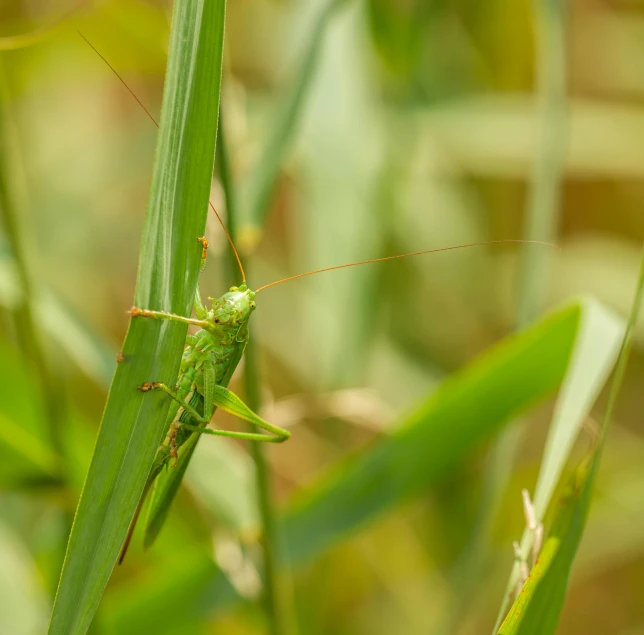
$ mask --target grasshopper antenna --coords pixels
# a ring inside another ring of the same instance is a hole
[[[79,35],[88,45],[104,62],[124,86],[133,98],[134,98],[157,128],[160,126],[154,117],[125,81],[112,65],[82,33],[78,31]],[[222,219],[210,199],[208,204],[216,216],[234,253],[236,259],[241,273],[243,283],[246,283],[246,278],[242,263],[233,241]]]
[[[307,272],[288,277],[265,285],[257,289],[256,293],[271,287],[293,280],[325,272],[357,266],[397,259],[465,248],[502,243],[523,243],[541,245],[561,249],[558,245],[551,243],[539,241],[516,239],[500,239],[459,245],[395,255],[351,263],[339,265]]]

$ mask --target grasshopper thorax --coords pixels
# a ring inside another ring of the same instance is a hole
[[[244,284],[239,287],[231,287],[230,290],[219,298],[213,299],[212,306],[212,315],[213,321],[217,324],[235,326],[247,322],[252,312],[256,307],[254,300],[256,293],[248,288]]]

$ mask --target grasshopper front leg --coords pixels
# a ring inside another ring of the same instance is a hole
[[[188,318],[183,316],[162,311],[143,309],[134,306],[127,312],[134,318],[142,317],[174,321],[190,325],[197,326],[204,329],[211,330],[212,326],[210,323],[204,320]]]
[[[140,317],[144,317],[156,319],[162,319],[180,322],[206,329],[212,330],[212,324],[204,320],[208,314],[208,310],[202,301],[198,284],[197,284],[194,301],[194,310],[198,320],[166,312],[143,309],[133,306],[128,312],[133,318]],[[197,239],[202,246],[200,273],[205,268],[207,256],[208,241],[204,236]]]

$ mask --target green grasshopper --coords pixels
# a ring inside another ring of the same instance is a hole
[[[201,434],[230,437],[257,442],[281,443],[290,438],[290,432],[265,421],[251,410],[238,396],[228,390],[227,386],[240,361],[249,339],[249,319],[256,307],[255,296],[263,290],[288,281],[324,272],[401,258],[496,243],[533,243],[556,247],[550,243],[517,239],[495,240],[414,252],[339,265],[295,275],[263,286],[254,291],[248,288],[242,264],[232,239],[214,206],[209,203],[224,231],[239,265],[242,281],[240,287],[231,287],[226,294],[212,300],[211,310],[203,303],[198,285],[194,300],[195,319],[163,312],[134,307],[129,311],[133,319],[143,318],[175,321],[201,328],[196,334],[188,334],[176,385],[172,388],[162,383],[153,381],[137,387],[144,392],[158,390],[167,394],[173,401],[167,416],[165,438],[158,450],[121,552],[119,563],[123,560],[144,502],[151,493],[144,539],[145,547],[152,545],[163,525]],[[243,432],[207,428],[217,407],[251,423],[269,433]],[[110,68],[154,123],[159,126],[154,118],[112,66],[88,40],[80,35]],[[202,246],[201,269],[205,268],[208,244],[204,237],[198,239]]]
[[[172,314],[133,307],[129,312],[133,318],[147,318],[176,321],[200,327],[196,334],[188,334],[176,385],[173,389],[160,382],[145,383],[138,389],[144,392],[160,389],[174,401],[167,416],[165,440],[158,450],[141,499],[121,554],[120,562],[124,556],[146,495],[154,487],[149,509],[144,541],[145,546],[152,544],[163,524],[184,474],[200,434],[218,435],[254,441],[280,443],[291,437],[289,431],[266,422],[248,408],[239,397],[226,388],[239,363],[249,338],[249,319],[256,306],[254,299],[256,293],[247,287],[240,261],[243,283],[240,287],[232,287],[222,297],[213,299],[211,310],[203,303],[198,286],[195,294],[194,307],[195,319]],[[231,431],[207,428],[217,406],[261,428],[271,434]],[[205,266],[208,243],[205,238],[199,238],[202,248],[202,270]],[[176,470],[168,474],[164,469],[170,462]],[[231,239],[231,244],[239,261],[237,253]]]

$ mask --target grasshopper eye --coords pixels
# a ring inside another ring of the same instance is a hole
[[[251,310],[255,310],[256,306],[256,303],[253,301],[252,300],[249,304]]]
[[[230,286],[229,292],[236,292],[238,291],[238,287],[234,286],[232,286],[231,288]]]

